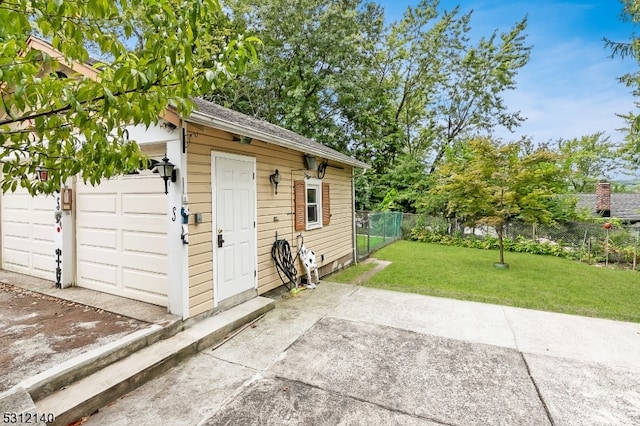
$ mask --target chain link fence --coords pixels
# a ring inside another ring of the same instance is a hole
[[[403,214],[400,212],[382,212],[356,211],[356,225],[357,251],[358,259],[363,259],[369,256],[372,252],[401,238],[403,234],[402,232]]]
[[[552,246],[561,247],[570,257],[591,263],[601,263],[605,264],[614,263],[626,267],[637,268],[640,233],[640,224],[635,225],[613,226],[608,230],[601,224],[578,222],[569,222],[553,226],[541,225],[534,225],[518,222],[510,222],[505,225],[503,237],[513,241],[524,240]],[[460,220],[432,216],[409,214],[403,214],[402,229],[404,238],[410,238],[413,232],[420,231],[438,235],[446,235],[468,239],[486,239],[497,238],[497,234],[494,228],[486,226],[467,227]]]

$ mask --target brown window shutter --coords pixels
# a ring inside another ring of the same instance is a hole
[[[331,213],[330,200],[330,184],[322,182],[322,220],[323,226],[330,224]]]
[[[294,183],[294,199],[295,231],[306,230],[306,203],[305,184],[304,180],[295,180]]]

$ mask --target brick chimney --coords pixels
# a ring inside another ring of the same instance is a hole
[[[610,183],[606,182],[598,182],[596,185],[596,213],[603,217],[611,217],[611,187]]]

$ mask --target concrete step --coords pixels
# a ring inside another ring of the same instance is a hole
[[[16,386],[28,391],[34,401],[42,399],[56,391],[92,374],[97,371],[161,340],[169,338],[182,330],[183,323],[180,319],[168,324],[161,325],[155,324],[130,334],[118,340],[99,347],[73,358],[21,382]]]
[[[55,421],[47,424],[64,426],[92,413],[176,365],[182,360],[223,340],[226,335],[273,309],[276,301],[262,297],[257,297],[199,322],[165,340],[161,340],[97,371],[35,402],[37,413],[54,413]]]

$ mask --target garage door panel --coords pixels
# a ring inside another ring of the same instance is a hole
[[[49,206],[49,210],[35,210],[27,208],[21,208],[5,207],[3,210],[3,221],[6,223],[16,223],[47,224],[51,224],[55,223],[54,214],[54,205],[53,203]],[[3,201],[6,201],[6,195]]]
[[[114,194],[118,192],[120,186],[121,186],[120,179],[117,178],[113,179],[102,179],[98,185],[93,186],[89,183],[84,183],[78,182],[78,193],[89,194],[95,196],[102,194]]]
[[[51,257],[48,253],[46,254],[43,253],[33,254],[33,268],[43,273],[48,273],[53,267],[55,270],[55,260],[51,258]]]
[[[82,197],[78,197],[77,204],[77,211],[79,216],[86,212],[109,213],[115,214],[117,210],[116,199],[116,194],[114,193],[99,194],[87,193],[82,193]]]
[[[166,234],[167,224],[166,213],[163,217],[152,215],[138,215],[134,216],[130,215],[126,216],[102,214],[93,214],[85,211],[82,215],[78,214],[77,225],[78,228],[93,229],[97,228],[102,229],[141,231]]]
[[[53,247],[53,240],[52,242],[51,237],[53,230],[53,225],[38,225],[36,224],[31,227],[32,231],[32,235],[34,240],[47,241],[45,242],[51,243],[51,247]]]
[[[121,264],[123,268],[137,269],[143,271],[157,272],[162,274],[166,274],[168,270],[166,255],[159,255],[155,256],[150,254],[144,253],[144,254],[136,252],[125,252]]]
[[[52,208],[54,205],[54,196],[40,196],[32,197],[27,194],[26,197],[29,203],[30,202],[33,210],[51,212]]]
[[[32,241],[29,237],[17,236],[9,236],[5,235],[3,242],[4,248],[7,250],[13,250],[23,252],[29,252],[31,248]]]
[[[41,240],[31,240],[31,250],[34,255],[43,255],[52,258],[51,253],[55,253],[55,245],[53,241]]]
[[[12,226],[9,224],[28,224],[32,222],[33,215],[31,211],[27,209],[22,209],[4,208],[2,213],[3,213],[2,219],[6,226]]]
[[[167,276],[163,274],[159,274],[147,271],[142,271],[134,269],[123,268],[123,280],[125,289],[132,291],[141,291],[152,293],[159,295],[166,295],[168,291],[168,283]]]
[[[117,215],[113,214],[91,213],[86,211],[77,214],[76,223],[76,228],[90,228],[111,229],[115,230],[118,226],[119,218]]]
[[[108,286],[114,289],[117,289],[117,281],[118,267],[115,265],[110,265],[84,260],[78,262],[78,280],[82,279],[86,283],[94,283]]]
[[[78,233],[77,243],[79,248],[83,248],[96,247],[117,250],[117,231],[113,230],[105,229],[83,228]]]
[[[54,211],[54,205],[52,204],[48,211],[44,211],[34,210],[29,213],[30,217],[30,222],[33,224],[47,225],[49,230],[53,233],[53,225],[55,224]]]
[[[160,179],[155,176],[128,176],[103,182],[98,187],[93,188],[80,184],[77,192],[78,202],[77,228],[78,285],[135,299],[166,306],[168,293],[167,274],[168,268],[167,255],[168,247],[166,235],[167,231],[167,198],[162,189],[163,185]]]
[[[120,194],[125,193],[130,194],[141,193],[139,194],[160,193],[163,186],[162,181],[157,173],[152,173],[148,172],[141,175],[127,175],[114,178],[101,180],[100,184],[95,186],[79,182],[78,187],[78,193],[87,193],[92,195],[101,194]]]
[[[78,248],[78,253],[77,257],[79,262],[83,262],[83,261],[102,264],[111,265],[117,265],[117,258],[118,250],[115,248],[111,249],[102,247],[90,246],[83,246]]]
[[[166,235],[167,229],[167,220],[166,216],[150,216],[123,216],[119,224],[120,229],[127,232],[135,232]]]
[[[155,194],[122,194],[122,210],[124,214],[166,214],[166,196],[162,196]]]
[[[54,240],[55,236],[54,201],[53,196],[39,196],[33,197],[25,190],[21,188],[14,192],[2,194],[1,210],[0,215],[2,223],[2,263],[1,267],[8,270],[50,280],[55,280],[55,263]]]
[[[24,190],[21,188],[14,192],[10,192],[4,193],[5,197],[10,198],[11,202],[11,208],[20,209],[30,209],[32,202],[32,197]]]
[[[26,223],[6,222],[6,220],[3,224],[3,233],[5,238],[12,237],[24,237],[29,235],[30,224]]]
[[[127,252],[139,252],[156,254],[165,256],[168,250],[166,235],[155,234],[151,233],[142,233],[126,231],[123,231],[123,250]]]
[[[22,272],[23,271],[28,268],[31,255],[28,251],[20,250],[12,248],[6,248],[3,253],[3,267],[7,270],[6,264],[20,267]]]

